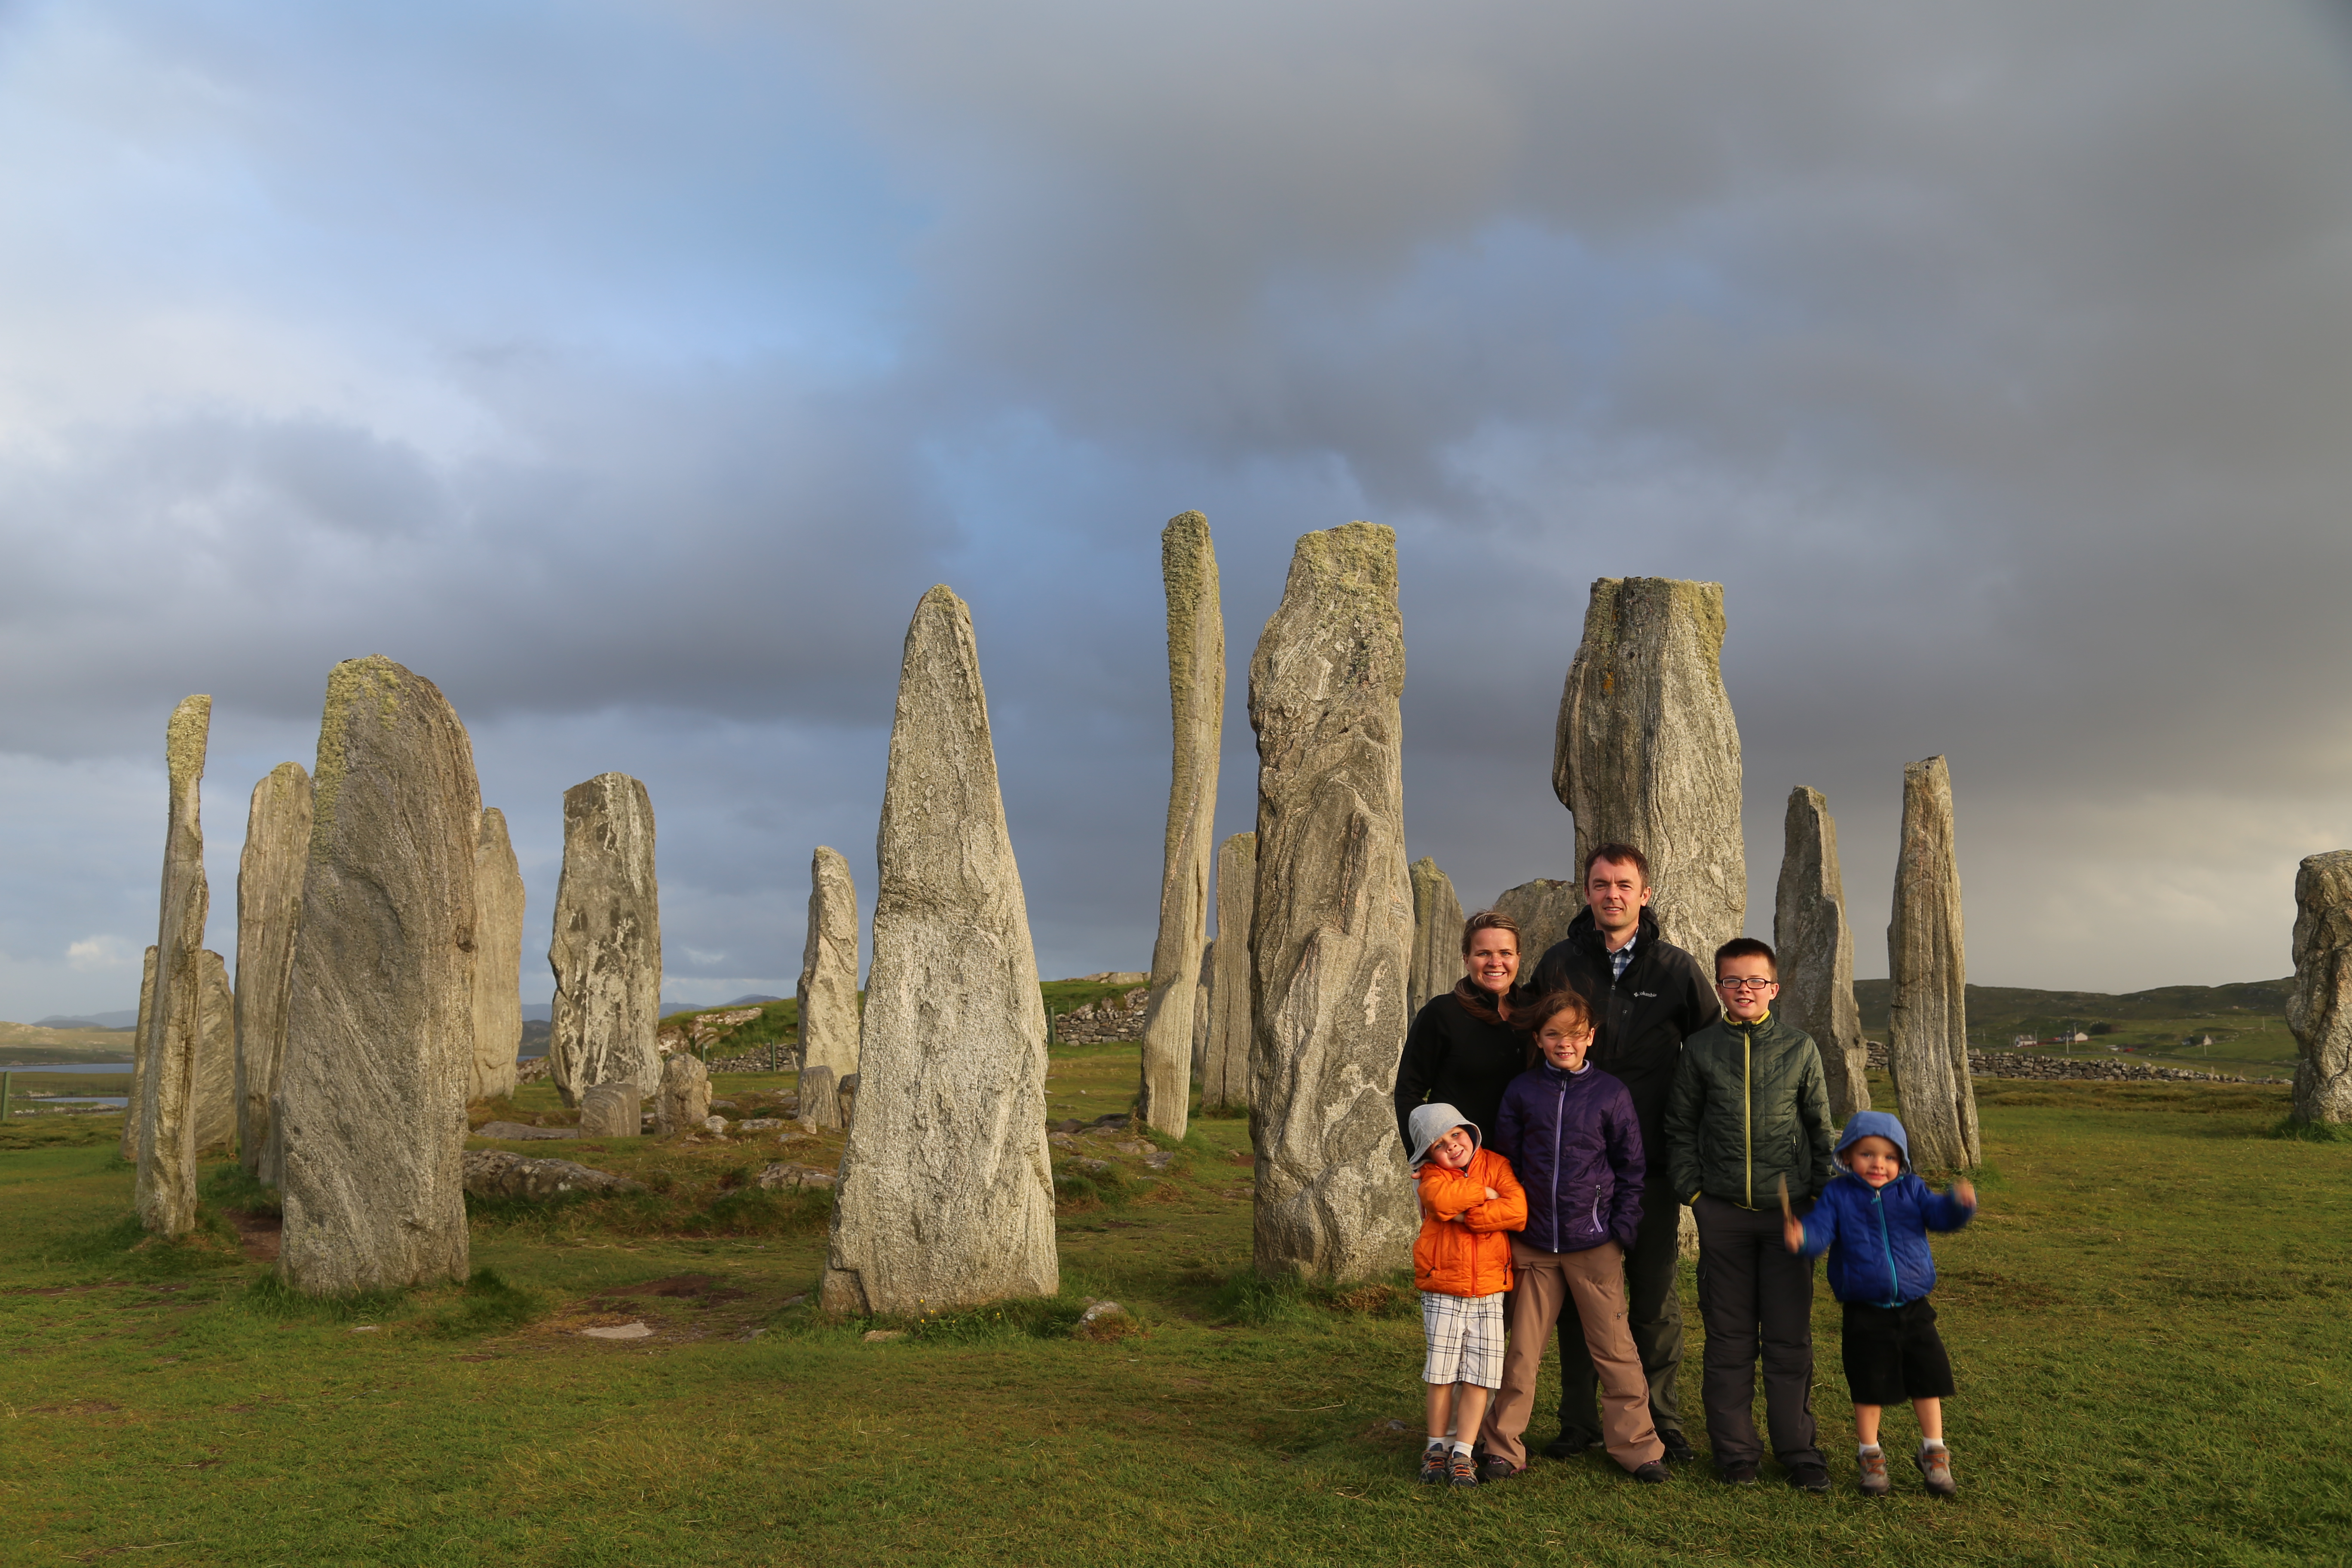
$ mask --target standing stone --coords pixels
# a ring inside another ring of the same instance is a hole
[[[661,1064],[656,1044],[662,976],[654,817],[645,785],[628,775],[609,772],[571,788],[564,794],[564,850],[549,958],[555,980],[549,1056],[551,1075],[567,1106],[577,1106],[586,1088],[626,1077],[635,1083],[641,1097],[652,1095],[659,1086]]]
[[[656,1130],[663,1135],[701,1128],[710,1114],[711,1092],[706,1064],[688,1051],[674,1051],[664,1062],[662,1079],[655,1108]]]
[[[837,1097],[828,1092],[814,1103],[806,1091],[807,1076],[814,1068],[828,1068],[834,1082],[858,1070],[860,1015],[856,982],[859,960],[859,931],[856,891],[847,862],[836,850],[820,845],[813,855],[803,968],[796,993],[802,1048],[803,1119],[827,1129],[844,1126]]]
[[[200,954],[200,1023],[194,1096],[196,1150],[201,1154],[232,1150],[237,1134],[238,1100],[236,1089],[234,996],[224,957],[207,949]]]
[[[583,1138],[635,1137],[641,1134],[643,1120],[642,1098],[634,1080],[624,1079],[590,1087],[581,1096],[579,1135]]]
[[[1492,909],[1513,918],[1519,929],[1520,979],[1531,982],[1540,959],[1550,947],[1564,940],[1575,916],[1582,907],[1580,884],[1573,879],[1537,879],[1506,890],[1496,898]]]
[[[2335,851],[2307,858],[2300,864],[2295,887],[2297,916],[2293,931],[2294,987],[2286,1009],[2286,1019],[2298,1042],[2300,1058],[2294,1074],[2293,1119],[2303,1125],[2352,1121],[2352,851]]]
[[[1415,1016],[1432,997],[1451,991],[1462,973],[1459,952],[1465,917],[1452,882],[1431,858],[1413,861],[1409,868],[1413,902],[1414,931],[1407,999],[1408,1017]]]
[[[1256,884],[1255,832],[1230,835],[1218,848],[1216,869],[1218,939],[1213,956],[1214,973],[1210,994],[1211,1015],[1202,1076],[1202,1110],[1245,1111],[1248,1106],[1250,1050],[1253,1033],[1251,1008],[1251,936]]]
[[[1199,976],[1195,990],[1192,1015],[1192,1036],[1190,1056],[1190,1076],[1196,1084],[1204,1073],[1211,1012],[1215,942],[1212,940],[1204,945],[1198,963]]]
[[[1870,1109],[1865,1044],[1853,987],[1853,933],[1847,919],[1834,821],[1820,791],[1799,785],[1789,796],[1785,819],[1784,856],[1778,881],[1773,934],[1781,988],[1777,1004],[1785,1020],[1811,1036],[1822,1058],[1832,1114],[1841,1125],[1853,1112]]]
[[[1981,1163],[1976,1104],[1968,1064],[1962,905],[1955,847],[1953,806],[1946,759],[1938,755],[1906,767],[1902,832],[1888,942],[1891,982],[1888,1064],[1914,1165],[1927,1171],[1973,1168]]]
[[[799,1120],[805,1130],[846,1126],[847,1108],[843,1102],[836,1076],[831,1067],[821,1066],[801,1069],[797,1086]]]
[[[310,774],[298,762],[279,763],[254,787],[237,881],[237,956],[235,994],[236,1090],[239,1157],[247,1173],[270,1185],[279,1184],[281,1149],[273,1135],[271,1107],[283,1053],[294,948],[312,824],[312,788]]]
[[[282,1278],[314,1296],[393,1289],[466,1277],[468,1253],[461,1162],[471,1066],[476,919],[474,864],[482,813],[469,742],[458,717],[436,685],[380,655],[339,663],[328,680],[314,778],[313,819],[277,1108],[284,1148]]]
[[[146,1043],[152,1009],[158,949],[151,945],[145,952],[137,1019],[133,1032],[132,1081],[126,1100],[125,1117],[121,1137],[120,1154],[126,1163],[136,1163],[140,1157],[140,1131],[142,1121],[142,1091],[146,1075]]]
[[[146,1069],[141,1085],[139,1166],[135,1190],[136,1209],[145,1229],[162,1236],[178,1236],[193,1226],[196,1202],[197,1068],[202,1047],[203,939],[208,907],[200,816],[200,786],[207,743],[211,698],[198,694],[182,700],[166,727],[169,799],[153,994],[140,1051]]]
[[[1741,824],[1741,754],[1737,724],[1720,675],[1720,651],[1726,628],[1720,584],[1654,578],[1603,579],[1593,584],[1581,642],[1568,673],[1558,719],[1553,781],[1558,798],[1574,814],[1579,892],[1586,854],[1602,842],[1625,842],[1641,848],[1650,861],[1653,906],[1664,937],[1710,964],[1715,950],[1744,931],[1747,885]]]
[[[856,1093],[820,1295],[828,1312],[908,1315],[1011,1296],[1055,1294],[1059,1286],[1045,1116],[1046,1026],[1024,899],[1004,816],[975,642],[966,605],[943,584],[922,596],[907,636],[877,840],[879,879]]]
[[[1215,559],[1206,519],[1195,510],[1171,519],[1162,535],[1173,735],[1172,767],[1159,923],[1143,1037],[1139,1113],[1147,1125],[1167,1136],[1181,1138],[1188,1125],[1193,1017],[1206,926],[1224,687],[1225,651]]]
[[[502,811],[487,807],[481,814],[474,859],[477,910],[477,939],[473,1010],[474,1052],[468,1091],[469,1102],[510,1095],[516,1088],[522,1028],[520,975],[526,892]]]
[[[1265,1275],[1300,1273],[1339,1280],[1382,1276],[1403,1264],[1417,1229],[1417,1205],[1396,1132],[1391,1092],[1404,1035],[1413,917],[1402,812],[1400,701],[1405,670],[1392,529],[1357,522],[1299,539],[1281,604],[1258,642],[1250,671],[1250,711],[1260,756],[1253,962],[1252,1137],[1255,1158],[1255,1265]]]

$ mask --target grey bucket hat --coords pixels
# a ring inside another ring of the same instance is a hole
[[[1471,1122],[1453,1105],[1443,1102],[1431,1102],[1417,1107],[1411,1112],[1408,1122],[1411,1142],[1408,1164],[1415,1169],[1428,1162],[1430,1146],[1457,1127],[1467,1127],[1471,1132],[1475,1146],[1483,1147],[1483,1134],[1475,1123]]]

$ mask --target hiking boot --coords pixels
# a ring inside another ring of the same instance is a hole
[[[1687,1464],[1695,1461],[1698,1456],[1682,1431],[1672,1429],[1658,1429],[1655,1436],[1664,1447],[1664,1460],[1669,1464]]]
[[[1483,1484],[1508,1480],[1521,1473],[1520,1468],[1501,1456],[1491,1453],[1474,1454],[1478,1478]]]
[[[1826,1493],[1831,1488],[1826,1466],[1817,1461],[1801,1461],[1787,1468],[1787,1481],[1791,1488],[1813,1493]]]
[[[1542,1453],[1546,1458],[1557,1460],[1565,1460],[1577,1458],[1592,1447],[1597,1439],[1591,1435],[1563,1428],[1558,1436],[1542,1449]]]
[[[1948,1449],[1940,1444],[1932,1447],[1923,1445],[1915,1456],[1915,1462],[1921,1471],[1925,1487],[1929,1493],[1941,1497],[1956,1496],[1956,1485],[1953,1478]]]
[[[1642,1464],[1629,1472],[1630,1479],[1644,1484],[1664,1484],[1671,1480],[1671,1473],[1663,1461],[1652,1461]]]
[[[1478,1468],[1468,1450],[1455,1449],[1451,1452],[1448,1478],[1452,1486],[1457,1489],[1474,1488],[1480,1484]]]
[[[1885,1452],[1880,1450],[1858,1451],[1859,1489],[1864,1497],[1883,1497],[1889,1494],[1891,1484]]]
[[[1422,1458],[1418,1479],[1423,1484],[1444,1484],[1447,1479],[1450,1472],[1451,1454],[1449,1447],[1442,1442],[1432,1442],[1427,1446]]]
[[[1757,1484],[1759,1477],[1759,1466],[1753,1462],[1736,1462],[1718,1466],[1718,1476],[1725,1484],[1741,1486]]]

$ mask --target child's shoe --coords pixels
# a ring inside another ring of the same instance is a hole
[[[1864,1497],[1885,1497],[1890,1492],[1891,1484],[1884,1449],[1876,1446],[1858,1448],[1859,1489]]]
[[[1449,1479],[1452,1455],[1449,1446],[1442,1441],[1432,1441],[1424,1450],[1419,1472],[1419,1480],[1425,1484],[1444,1484]]]
[[[1931,1494],[1941,1497],[1956,1496],[1956,1485],[1953,1478],[1948,1449],[1939,1442],[1932,1445],[1923,1443],[1914,1458],[1921,1471],[1926,1489]]]
[[[1449,1478],[1451,1485],[1457,1489],[1473,1488],[1481,1484],[1476,1465],[1469,1449],[1456,1448],[1450,1453]]]

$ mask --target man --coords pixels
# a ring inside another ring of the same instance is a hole
[[[1665,941],[1652,911],[1648,862],[1637,847],[1610,842],[1591,850],[1582,872],[1586,907],[1572,921],[1567,937],[1542,955],[1534,980],[1538,994],[1572,986],[1592,1007],[1597,1037],[1590,1060],[1626,1084],[1633,1100],[1648,1163],[1640,1228],[1625,1260],[1629,1324],[1649,1387],[1654,1426],[1671,1462],[1688,1463],[1696,1456],[1683,1432],[1677,1404],[1677,1379],[1682,1352],[1682,1314],[1675,1289],[1680,1197],[1672,1189],[1665,1161],[1664,1112],[1685,1039],[1716,1022],[1721,1011],[1708,973],[1692,953]],[[1563,1389],[1559,1436],[1543,1451],[1552,1458],[1572,1458],[1601,1440],[1596,1373],[1572,1307],[1559,1322]]]

